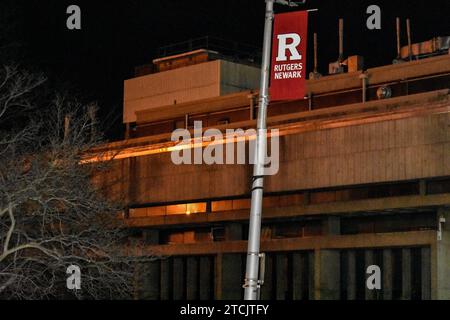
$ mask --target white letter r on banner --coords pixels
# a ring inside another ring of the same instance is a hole
[[[288,59],[286,55],[286,51],[289,50],[291,55],[289,60],[302,60],[302,56],[297,49],[301,42],[301,38],[298,34],[294,33],[288,34],[281,34],[277,36],[279,42],[278,49],[278,55],[276,58],[277,62],[287,61]],[[287,43],[289,38],[290,42],[288,45]]]

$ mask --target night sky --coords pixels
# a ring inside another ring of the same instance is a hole
[[[0,0],[0,16],[8,26],[7,40],[17,45],[12,58],[29,69],[43,71],[48,75],[49,81],[56,89],[69,90],[86,101],[98,101],[102,109],[102,116],[111,112],[115,116],[107,121],[113,125],[108,132],[108,137],[113,140],[121,137],[121,119],[123,80],[132,77],[135,66],[151,62],[160,46],[189,39],[208,35],[258,46],[262,43],[265,4],[263,0],[198,0],[184,1],[166,0],[162,1],[144,0],[111,1],[99,0],[80,1],[51,0]],[[318,31],[320,72],[327,73],[328,62],[337,60],[338,37],[337,33],[338,17],[345,18],[345,55],[364,55],[367,67],[391,63],[396,54],[395,29],[395,17],[411,17],[413,42],[425,41],[435,36],[450,35],[450,0],[309,0],[301,8],[318,8],[319,12],[310,14],[310,41],[314,31]],[[82,31],[73,31],[66,29],[66,8],[72,4],[80,5],[82,13]],[[366,8],[372,4],[378,4],[382,10],[382,28],[379,32],[366,29]],[[402,19],[402,45],[406,45],[405,23]],[[276,5],[276,12],[297,10]],[[312,50],[312,41],[308,46]],[[310,54],[309,63],[313,63]]]

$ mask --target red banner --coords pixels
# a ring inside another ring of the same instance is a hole
[[[297,11],[288,13],[276,14],[274,20],[274,29],[272,45],[271,79],[270,90],[271,101],[286,100],[303,99],[305,95],[307,39],[308,15],[308,11]]]

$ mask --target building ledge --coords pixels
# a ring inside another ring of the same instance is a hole
[[[283,115],[268,118],[268,127],[280,129],[280,136],[302,132],[319,130],[378,122],[445,112],[450,112],[449,89],[435,91],[406,96],[349,105]],[[171,133],[126,140],[102,145],[87,153],[83,161],[88,162],[104,161],[148,155],[171,151],[178,142],[171,142]],[[249,120],[215,127],[220,130],[253,128],[257,125],[255,120]],[[209,130],[206,126],[202,131]]]
[[[402,212],[413,212],[429,208],[433,208],[441,206],[450,206],[450,193],[444,193],[446,194],[407,196],[361,200],[326,203],[322,204],[265,208],[263,214],[263,219],[266,220],[309,216],[332,215],[346,215],[362,213],[389,213],[393,211]],[[170,215],[139,218],[129,218],[124,220],[128,227],[148,227],[181,226],[218,223],[221,222],[248,221],[249,209],[243,209],[209,213],[195,213],[188,215]]]
[[[261,242],[261,252],[302,251],[328,249],[346,249],[399,247],[412,246],[434,246],[436,243],[437,235],[436,231],[414,231],[408,232],[373,234],[344,235],[301,238],[279,239]],[[171,256],[208,255],[224,253],[245,253],[247,250],[248,241],[230,241],[222,242],[167,245],[154,245],[124,249],[128,255],[139,256]]]

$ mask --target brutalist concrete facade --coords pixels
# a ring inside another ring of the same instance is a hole
[[[443,56],[308,81],[309,99],[270,105],[268,127],[280,129],[280,171],[266,179],[261,250],[265,253],[265,282],[261,292],[261,299],[450,299],[450,94],[450,55]],[[252,165],[176,165],[172,163],[170,133],[183,120],[188,130],[194,121],[206,121],[207,127],[248,129],[255,126],[257,90],[179,104],[170,110],[163,106],[137,115],[136,137],[102,146],[102,158],[92,157],[92,161],[112,159],[113,166],[108,174],[96,177],[96,182],[107,187],[109,197],[126,201],[129,208],[124,214],[125,223],[136,232],[127,250],[132,255],[157,256],[161,259],[140,265],[136,274],[136,299],[242,299]],[[381,271],[381,289],[369,290],[366,285],[367,266],[378,265]],[[390,86],[394,97],[387,99],[378,99],[375,92],[382,86]],[[367,101],[361,102],[361,73],[368,75]]]

